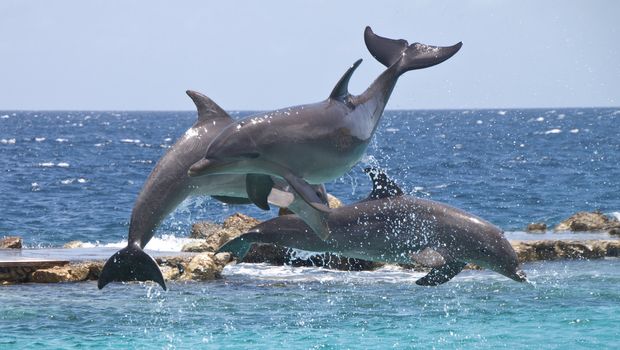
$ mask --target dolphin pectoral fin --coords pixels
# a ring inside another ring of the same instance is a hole
[[[250,199],[241,197],[221,196],[217,195],[212,195],[211,197],[217,200],[226,204],[233,205],[238,205],[251,204],[253,203]]]
[[[163,276],[156,261],[136,245],[130,245],[117,252],[107,260],[102,270],[98,280],[98,288],[101,289],[109,283],[115,281],[147,281],[149,280],[157,282],[165,291],[167,288]]]
[[[295,198],[294,202],[288,208],[295,213],[324,241],[328,239],[330,235],[328,223],[328,218],[330,210],[325,200],[320,197],[315,188],[302,179],[290,173],[286,173],[283,177],[291,186],[293,190],[300,198]]]
[[[222,246],[218,249],[217,253],[226,252],[230,253],[236,257],[238,262],[242,261],[249,251],[252,246],[253,242],[243,236],[249,234],[247,233],[236,238],[229,241]]]
[[[432,269],[429,273],[415,282],[417,285],[424,286],[436,286],[447,282],[450,280],[460,272],[462,271],[466,264],[462,262],[458,261],[454,261]]]
[[[250,201],[260,208],[264,210],[268,210],[270,209],[268,201],[268,198],[274,184],[273,180],[269,175],[259,174],[246,174],[246,190]]]

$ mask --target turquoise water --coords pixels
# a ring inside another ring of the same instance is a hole
[[[413,282],[423,274],[387,269],[370,272],[337,272],[320,269],[242,265],[227,267],[222,281],[196,283],[170,283],[168,293],[150,285],[110,285],[100,292],[93,283],[0,286],[0,349],[64,348],[207,348],[222,349],[255,348],[325,349],[490,348],[618,348],[620,341],[620,258],[592,261],[542,262],[523,267],[535,286],[520,284],[490,272],[466,271],[440,287],[422,288]],[[610,216],[620,217],[620,143],[618,136],[620,109],[616,108],[416,111],[387,111],[362,163],[326,187],[347,204],[366,197],[371,186],[361,168],[372,165],[384,168],[407,193],[444,202],[479,215],[506,230],[508,238],[528,238],[521,230],[531,221],[543,221],[552,226],[578,211],[599,209]],[[82,240],[96,246],[124,246],[132,205],[145,179],[163,153],[196,120],[194,112],[0,112],[0,235],[21,235],[28,247],[58,247],[71,240]],[[277,214],[248,207],[230,207],[203,197],[185,201],[165,222],[146,248],[163,250],[180,249],[192,223],[199,220],[219,221],[237,211],[265,219]],[[570,234],[547,233],[533,238],[570,238]],[[586,236],[593,239],[610,237],[600,233]],[[232,114],[236,119],[247,112]]]
[[[419,287],[413,283],[422,274],[395,269],[385,269],[373,272],[338,272],[315,268],[298,268],[243,264],[225,268],[225,280],[197,283],[171,283],[169,292],[164,292],[154,285],[115,285],[98,292],[94,283],[4,286],[0,291],[0,348],[13,349],[49,348],[202,348],[225,349],[250,348],[330,349],[487,348],[617,348],[620,337],[620,258],[603,260],[530,263],[525,268],[534,285],[520,284],[493,273],[480,271],[466,271],[447,284],[434,288]]]

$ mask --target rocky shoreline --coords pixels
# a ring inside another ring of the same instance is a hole
[[[220,225],[208,222],[199,222],[192,225],[191,236],[195,241],[183,247],[183,252],[192,252],[192,255],[163,257],[156,258],[166,280],[171,281],[203,281],[221,278],[221,273],[227,264],[236,262],[229,253],[214,253],[222,244],[254,227],[260,221],[245,215],[237,213],[228,218]],[[521,262],[548,260],[579,259],[598,259],[608,257],[620,257],[620,240],[563,240],[547,239],[545,240],[516,240],[510,241]],[[77,282],[91,280],[97,280],[105,261],[81,261],[61,264],[54,266],[33,263],[27,266],[3,266],[0,262],[0,284]],[[342,257],[332,254],[319,254],[308,257],[298,257],[293,250],[268,244],[255,245],[242,262],[253,263],[265,263],[275,265],[312,266],[351,271],[372,270],[385,266],[386,264]],[[598,212],[591,213],[579,212],[556,226],[556,231],[606,231],[610,234],[620,234],[620,223],[617,219],[611,219]],[[0,238],[0,249],[21,249],[21,239],[17,237]],[[80,242],[70,242],[64,246],[68,249],[80,247]],[[528,226],[528,231],[535,232],[541,229],[542,225]],[[409,265],[402,267],[423,270],[421,266]],[[468,268],[478,268],[472,265]]]

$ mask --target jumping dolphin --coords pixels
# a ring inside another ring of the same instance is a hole
[[[331,210],[328,218],[331,231],[330,237],[324,241],[309,233],[310,228],[296,215],[281,216],[261,223],[248,232],[226,243],[218,251],[234,253],[240,260],[247,252],[253,243],[268,243],[315,252],[328,252],[348,257],[390,263],[417,263],[432,268],[428,274],[416,281],[417,285],[432,286],[447,282],[460,272],[468,262],[490,269],[519,282],[527,280],[525,274],[520,270],[517,255],[499,228],[480,218],[448,205],[403,194],[400,188],[383,173],[375,170],[366,169],[373,181],[373,189],[368,198],[357,203]]]
[[[101,289],[111,281],[154,280],[166,289],[162,274],[155,260],[142,250],[153,236],[156,229],[165,218],[169,214],[185,199],[193,195],[210,195],[216,199],[231,204],[249,204],[246,186],[247,176],[243,174],[214,175],[196,178],[192,178],[187,175],[189,167],[204,156],[204,151],[217,134],[234,120],[229,115],[209,98],[195,91],[186,91],[197,107],[198,118],[192,127],[187,130],[158,162],[146,181],[133,207],[130,222],[127,247],[117,252],[105,263],[97,285]],[[266,188],[268,200],[280,206],[289,207],[292,211],[303,215],[306,211],[306,202],[297,198],[287,190],[288,185],[282,180],[267,178],[271,187]],[[324,189],[322,185],[314,187],[318,196],[326,202]]]
[[[318,103],[287,108],[251,116],[230,125],[223,130],[208,147],[205,158],[192,166],[189,171],[190,176],[228,173],[233,174],[256,174],[248,184],[248,197],[260,207],[265,208],[266,197],[255,195],[268,192],[259,188],[269,181],[261,181],[262,177],[273,176],[286,180],[295,192],[311,205],[308,214],[300,216],[322,240],[329,237],[328,212],[309,184],[318,184],[330,181],[343,175],[361,159],[376,129],[390,95],[399,77],[407,71],[429,67],[441,63],[455,54],[461,48],[462,42],[450,47],[438,47],[415,43],[410,45],[404,40],[394,40],[376,36],[368,26],[365,31],[366,45],[372,55],[388,68],[360,96],[353,96],[348,91],[349,79],[362,60],[356,61],[341,78],[327,99]]]

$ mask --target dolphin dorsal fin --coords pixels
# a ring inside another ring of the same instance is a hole
[[[400,196],[404,194],[400,187],[385,174],[382,170],[375,168],[369,168],[364,168],[364,172],[369,175],[373,183],[373,188],[370,194],[367,199],[377,199],[393,197]]]
[[[208,97],[198,92],[190,90],[187,90],[186,93],[192,100],[196,106],[198,115],[198,122],[201,123],[206,122],[213,121],[217,119],[223,119],[231,123],[233,120],[223,109],[212,100]]]
[[[344,101],[349,94],[348,89],[349,80],[356,69],[361,63],[363,59],[359,59],[348,69],[340,79],[332,91],[329,97],[330,99],[334,99],[340,101]]]

